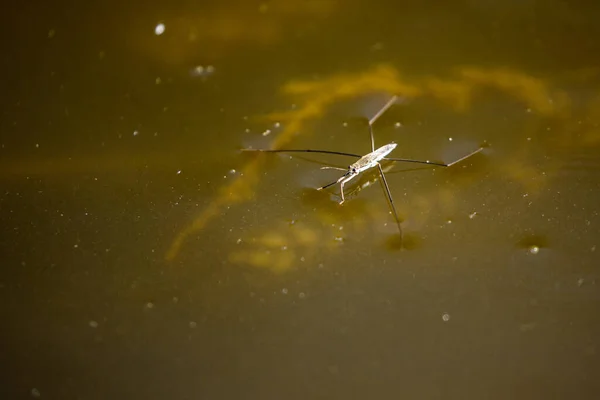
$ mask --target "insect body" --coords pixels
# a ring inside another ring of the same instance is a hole
[[[381,165],[378,163],[396,148],[397,144],[395,143],[391,143],[374,150],[374,151],[363,156],[357,161],[349,166],[347,172],[336,181],[317,189],[318,190],[324,189],[334,184],[339,183],[340,185],[340,192],[341,200],[338,204],[342,204],[345,200],[344,195],[344,184],[348,182],[366,170]]]

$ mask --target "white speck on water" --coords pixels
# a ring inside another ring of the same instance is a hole
[[[155,35],[159,36],[162,35],[165,31],[165,25],[162,23],[158,23],[155,27],[154,31]]]
[[[240,238],[238,238],[236,242],[236,244],[238,244],[242,243],[242,239]]]
[[[305,260],[306,259],[302,256],[300,259],[301,262],[304,262]]]
[[[585,281],[584,278],[579,278],[577,282],[579,288],[580,287],[584,284]]]
[[[40,391],[36,388],[32,388],[31,391],[31,395],[32,397],[36,397],[37,398],[41,396],[41,395]]]
[[[307,295],[303,292],[300,292],[298,296],[300,299],[304,299],[306,296]]]
[[[446,313],[445,312],[442,316],[442,320],[445,322],[448,322],[450,319],[450,314]]]
[[[37,148],[41,147],[40,146],[40,145],[36,143],[35,146]]]
[[[99,325],[97,321],[93,320],[89,321],[89,326],[92,328],[97,328]]]
[[[452,220],[450,219],[449,219],[445,222],[448,224],[452,224]]]
[[[234,169],[232,169],[228,172],[232,175],[234,175],[236,172],[236,170]]]
[[[282,252],[283,251],[287,250],[288,247],[285,245],[284,244],[281,248]]]
[[[181,172],[183,171],[179,170],[175,173],[178,175],[182,173]]]
[[[454,139],[451,137],[449,137],[448,140],[451,141]]]
[[[398,129],[396,128],[401,128],[403,126],[401,122],[396,122],[394,125],[395,128]]]
[[[133,133],[133,136],[138,136],[139,133],[136,129]]]
[[[280,128],[281,125],[280,122],[275,122],[274,124],[274,128]]]
[[[78,244],[76,244],[72,247],[77,248],[78,248]]]
[[[470,214],[469,217],[471,219],[475,218],[475,217],[477,214],[477,212],[474,212]]]
[[[150,302],[149,302],[147,303],[146,304],[146,308],[150,309],[154,308],[154,303]]]
[[[348,123],[347,122],[343,122],[342,125],[343,127],[347,127],[348,125]]]
[[[288,293],[288,289],[286,288],[284,288],[281,290],[282,294],[287,295]]]
[[[541,249],[537,246],[533,245],[534,246],[530,246],[529,251],[530,254],[538,254],[540,250]]]
[[[205,67],[201,65],[198,65],[191,69],[190,74],[191,76],[196,77],[201,77],[205,78],[211,75],[215,72],[215,67],[211,65],[209,65]]]
[[[270,131],[272,130],[269,129],[265,130],[262,134],[262,136],[267,136],[272,132]]]

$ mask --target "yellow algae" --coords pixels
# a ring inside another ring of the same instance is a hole
[[[426,79],[424,83],[429,93],[432,93],[432,96],[442,101],[457,111],[462,112],[467,111],[470,105],[472,86],[465,82],[460,82],[444,81],[436,78]]]
[[[315,230],[310,229],[303,226],[296,226],[292,231],[294,235],[294,239],[302,246],[310,246],[318,243],[319,238]]]
[[[459,70],[460,75],[473,86],[483,86],[494,87],[510,94],[521,100],[536,111],[542,114],[549,115],[555,112],[556,108],[552,99],[552,95],[547,86],[542,80],[517,72],[506,69],[484,69],[472,67],[464,67]]]
[[[293,80],[283,85],[281,90],[297,107],[293,110],[272,113],[265,117],[270,120],[285,121],[283,131],[274,138],[271,147],[275,149],[286,147],[296,135],[300,133],[308,122],[323,116],[331,105],[343,100],[375,92],[384,92],[404,97],[429,96],[458,111],[468,111],[478,90],[484,88],[495,88],[519,100],[542,117],[565,119],[570,115],[569,97],[563,92],[552,89],[542,80],[516,71],[500,68],[489,69],[474,67],[459,68],[455,78],[443,79],[438,77],[404,78],[391,64],[381,64],[359,73],[344,72],[320,79],[302,80]],[[193,223],[178,234],[167,254],[166,258],[171,261],[177,254],[186,238],[202,229],[214,217],[221,214],[227,206],[249,200],[253,197],[263,165],[264,155],[257,155],[243,169],[243,177],[224,187],[210,205]],[[507,179],[513,180],[529,187],[536,187],[543,181],[541,173],[535,168],[522,163],[518,160],[527,158],[528,149],[521,148],[517,155],[504,159],[501,165],[489,167],[497,170]],[[436,201],[445,204],[449,210],[455,202],[454,190],[440,190],[436,200],[426,197],[416,197],[400,206],[414,214],[417,208],[425,216]],[[322,221],[333,225],[339,212],[334,212],[330,209],[323,211],[317,207],[316,213]],[[534,134],[540,131],[541,122],[538,118],[529,128]],[[302,234],[306,243],[314,243],[315,238],[306,233],[317,231],[309,230]],[[298,241],[301,237],[295,237],[288,247],[288,253]],[[364,217],[353,223],[367,223]],[[316,243],[327,243],[319,238]],[[566,133],[551,133],[559,135]]]
[[[536,187],[540,187],[545,177],[539,170],[520,161],[515,159],[511,159],[506,163],[504,164],[503,169],[506,179],[521,182],[529,188],[527,189],[535,189]]]
[[[287,241],[285,237],[280,234],[282,233],[276,232],[270,232],[257,239],[257,242],[265,246],[273,248],[281,248],[286,247]]]
[[[322,250],[322,246],[314,246],[318,243],[326,242],[331,243],[331,230],[318,227],[311,228],[301,223],[296,223],[292,225],[280,223],[275,229],[268,229],[257,236],[253,234],[254,239],[249,241],[249,245],[235,250],[230,254],[229,259],[232,263],[251,266],[262,269],[267,269],[273,272],[283,272],[293,268],[295,261],[303,258],[308,262],[318,251]],[[331,244],[327,247],[334,248]]]
[[[293,254],[283,251],[274,252],[268,251],[238,251],[230,254],[229,259],[232,263],[239,264],[244,264],[256,268],[269,270],[273,272],[284,272],[288,270],[293,266],[294,260]]]

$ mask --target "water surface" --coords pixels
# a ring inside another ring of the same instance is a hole
[[[6,17],[0,128],[0,219],[2,228],[0,288],[4,376],[3,398],[162,399],[231,398],[516,398],[595,398],[598,390],[600,319],[599,252],[600,116],[596,6],[576,7],[557,2],[473,2],[402,4],[395,2],[272,2],[259,5],[233,1],[212,6],[147,4],[126,6],[103,2],[36,8],[23,3]],[[313,189],[338,178],[340,171],[319,169],[322,165],[347,166],[349,159],[322,155],[240,154],[241,147],[319,148],[362,154],[370,147],[365,121],[394,93],[403,99],[375,123],[376,144],[399,143],[393,156],[450,162],[485,143],[485,151],[448,170],[404,164],[389,165],[387,178],[403,226],[404,248],[399,251],[388,246],[397,229],[375,174],[367,174],[348,189],[348,201],[341,207],[336,189],[318,192]]]

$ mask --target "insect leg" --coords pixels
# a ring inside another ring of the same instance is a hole
[[[398,227],[400,238],[401,241],[402,239],[402,232],[401,223],[397,213],[389,187],[382,168],[380,164],[378,163],[377,165],[378,167],[382,182],[384,186],[385,191],[396,222]]]

